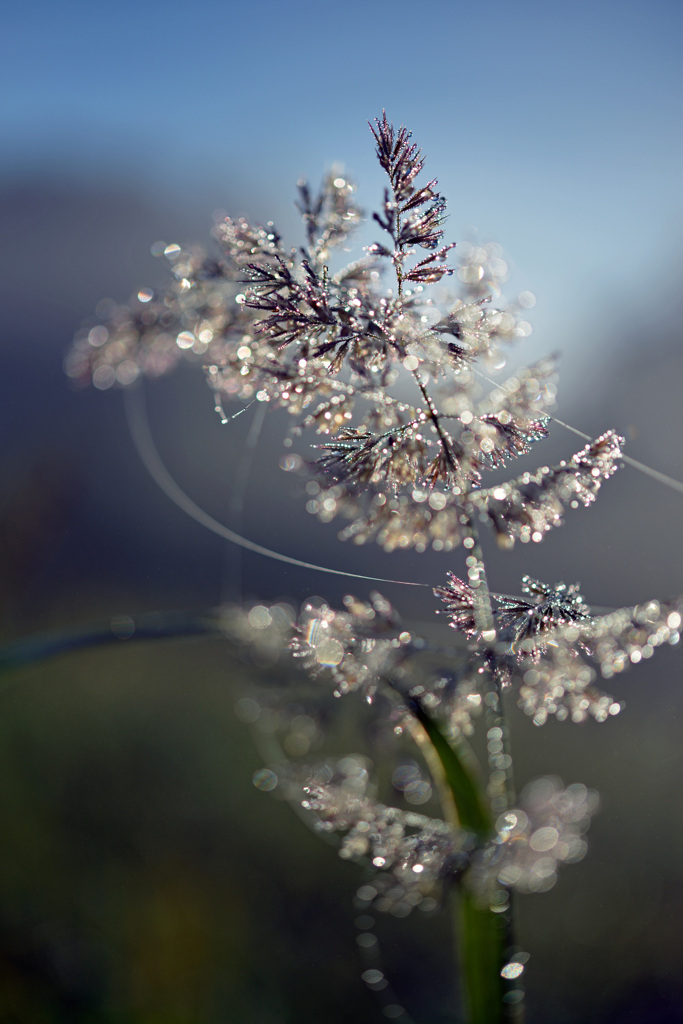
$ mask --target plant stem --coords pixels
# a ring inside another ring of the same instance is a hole
[[[427,390],[423,380],[418,371],[414,370],[412,373],[427,407],[429,415],[439,439],[444,455],[445,460],[451,469],[455,472],[456,466],[448,442],[448,440],[441,426],[440,419],[433,401]]]
[[[488,781],[488,796],[494,821],[508,810],[514,800],[513,764],[510,747],[510,740],[505,714],[500,676],[496,668],[496,636],[491,596],[475,517],[471,508],[466,509],[468,514],[467,530],[470,554],[468,561],[470,582],[475,594],[474,614],[488,670],[489,686],[484,698],[487,729]],[[502,1000],[507,992],[511,1002],[500,1004],[506,1008],[502,1019],[519,1022],[523,1015],[523,990],[518,980],[512,985],[503,981],[500,973],[507,954],[514,947],[514,929],[512,905],[509,892],[500,889],[497,913],[489,912],[490,916],[496,918],[497,940],[492,939],[491,951],[498,945],[498,998]],[[492,922],[477,917],[487,912],[478,906],[469,907],[470,897],[462,893],[460,912],[463,934],[480,934],[478,949],[482,953],[487,929],[493,928]],[[467,957],[469,952],[465,949],[462,957]]]
[[[462,885],[457,892],[456,929],[466,1024],[500,1024],[511,1019],[504,1001],[504,983],[501,975],[506,949],[506,921],[503,915],[495,913]],[[487,798],[464,762],[463,755],[456,744],[448,741],[437,723],[418,705],[414,710],[415,716],[425,731],[434,751],[440,762],[446,785],[452,796],[457,814],[457,824],[462,828],[473,833],[483,842],[489,840],[494,829]]]
[[[490,840],[495,830],[495,820],[509,808],[512,795],[512,760],[508,750],[508,734],[503,711],[499,677],[495,669],[495,646],[496,636],[491,596],[473,508],[465,502],[466,528],[465,546],[470,552],[467,561],[470,584],[475,595],[474,616],[489,675],[489,687],[485,697],[489,770],[488,801],[466,767],[455,744],[449,742],[437,726],[419,706],[415,713],[426,732],[443,769],[447,785],[452,795],[460,827],[471,831],[483,842]],[[459,938],[460,969],[464,992],[463,1000],[467,1024],[500,1024],[504,1021],[521,1021],[520,988],[516,987],[516,1002],[505,1002],[506,984],[501,974],[512,939],[511,906],[508,893],[501,890],[495,913],[461,885],[457,895],[457,934]],[[452,463],[452,455],[435,406],[419,373],[413,370],[413,375],[425,402],[448,463]]]
[[[454,743],[448,741],[438,725],[418,703],[412,710],[415,717],[425,731],[441,766],[446,784],[452,796],[457,815],[457,824],[462,828],[473,833],[480,839],[484,840],[489,838],[493,828],[491,816],[486,799],[479,786],[464,762],[463,754]]]
[[[475,517],[471,508],[467,508],[468,520],[466,528],[467,536],[465,543],[470,551],[467,561],[470,584],[475,595],[474,616],[489,674],[489,688],[485,697],[489,764],[489,796],[493,813],[496,817],[507,810],[514,799],[514,788],[512,770],[512,759],[509,747],[509,735],[505,718],[499,674],[496,670],[495,631],[491,595],[488,585],[484,560]]]
[[[460,945],[459,953],[464,990],[463,999],[467,1024],[499,1024],[510,1019],[504,1001],[504,983],[500,972],[504,962],[505,948],[505,922],[487,906],[482,906],[474,896],[461,887],[457,897],[456,919]]]

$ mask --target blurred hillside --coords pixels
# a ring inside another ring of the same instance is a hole
[[[0,859],[0,1016],[19,1021],[290,1023],[378,1020],[379,1011],[360,981],[350,900],[361,875],[304,829],[284,807],[252,789],[250,775],[262,763],[232,710],[248,672],[224,645],[195,639],[79,653],[15,673],[3,689],[0,799],[7,834]],[[105,294],[121,300],[139,286],[163,284],[163,267],[148,254],[151,241],[206,238],[209,216],[200,223],[135,187],[85,186],[81,180],[37,178],[5,186],[0,202],[3,231],[2,303],[0,604],[4,637],[149,609],[204,608],[237,594],[294,600],[319,592],[336,603],[348,589],[363,596],[372,585],[283,566],[226,545],[169,503],[143,469],[129,437],[119,393],[74,392],[62,372],[62,358],[75,329]],[[683,910],[683,832],[677,812],[683,775],[679,737],[680,650],[664,651],[611,688],[627,709],[615,722],[578,728],[552,723],[541,731],[514,717],[518,780],[549,772],[599,788],[604,799],[586,862],[567,870],[552,894],[519,900],[521,943],[531,950],[529,1022],[623,1024],[683,1019],[678,921]],[[549,580],[581,580],[588,601],[611,607],[683,591],[683,556],[678,542],[681,498],[626,468],[605,486],[592,510],[576,513],[540,546],[502,554],[491,549],[493,586],[514,593],[524,572]],[[630,436],[629,453],[682,480],[680,387],[683,359],[677,303],[623,296],[614,333],[560,392],[559,416],[594,436],[611,425]],[[303,559],[358,572],[437,584],[463,560],[347,548],[303,511],[299,485],[277,469],[283,426],[277,418],[263,432],[250,478],[243,527],[250,539]],[[218,520],[229,522],[233,482],[250,423],[249,414],[222,428],[200,374],[185,369],[146,388],[151,426],[164,460],[179,483]],[[453,997],[444,920],[389,921],[380,926],[388,971],[417,1022],[445,1020]],[[435,603],[427,592],[382,585],[408,620],[429,620]],[[529,467],[566,457],[584,444],[559,428],[527,460]]]

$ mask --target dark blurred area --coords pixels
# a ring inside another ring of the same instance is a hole
[[[305,829],[286,806],[255,791],[250,778],[262,761],[232,708],[259,670],[245,667],[219,640],[131,642],[61,657],[5,674],[0,699],[0,804],[4,835],[0,850],[0,1021],[282,1024],[369,1024],[382,1018],[381,1008],[361,982],[352,896],[363,875]],[[207,238],[211,210],[187,213],[132,184],[117,187],[66,177],[5,182],[0,196],[2,337],[0,392],[0,624],[3,640],[149,610],[204,609],[241,596],[293,601],[321,592],[334,605],[348,590],[364,597],[374,585],[286,566],[228,545],[176,509],[149,478],[130,439],[120,393],[76,392],[63,374],[62,361],[73,333],[105,294],[121,301],[140,286],[164,283],[164,268],[148,253],[152,242]],[[515,712],[513,738],[518,782],[546,773],[595,787],[603,798],[585,862],[563,872],[553,892],[518,900],[520,946],[530,952],[528,1024],[653,1024],[683,1020],[683,950],[679,935],[683,909],[683,754],[680,743],[682,650],[665,649],[610,687],[626,710],[605,725],[550,724],[539,730]],[[441,584],[446,570],[460,571],[463,557],[394,555],[340,545],[332,527],[316,523],[303,511],[302,486],[277,468],[286,421],[274,417],[259,440],[241,522],[231,519],[231,500],[254,410],[222,427],[200,372],[187,367],[145,388],[151,429],[170,473],[201,507],[260,544],[311,562],[369,575]],[[540,546],[502,554],[489,545],[493,589],[516,594],[524,572],[551,582],[580,580],[588,602],[608,608],[683,592],[683,558],[679,537],[683,497],[627,467],[605,486],[593,509],[575,514]],[[631,456],[683,480],[680,299],[641,305],[632,297],[623,301],[623,320],[597,353],[585,340],[585,377],[575,373],[557,414],[593,436],[612,426],[627,435]],[[454,1000],[448,914],[378,922],[385,970],[417,1024],[452,1021]],[[377,584],[410,622],[429,620],[436,603],[426,589]],[[530,467],[568,457],[585,443],[558,428],[524,463]],[[368,747],[360,725],[357,749]]]

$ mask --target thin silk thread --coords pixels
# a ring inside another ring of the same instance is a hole
[[[217,535],[242,548],[284,563],[329,574],[375,582],[416,587],[432,587],[427,583],[383,578],[349,572],[300,560],[251,541],[212,517],[189,497],[173,478],[162,461],[151,434],[142,387],[124,389],[124,407],[129,430],[138,455],[150,476],[166,496],[191,518]],[[633,468],[677,492],[683,493],[683,483],[628,456],[622,455],[622,460]],[[585,440],[590,441],[591,437],[577,428],[551,415],[552,421]],[[227,423],[246,409],[242,409],[232,417],[222,417],[222,422]],[[496,386],[494,381],[480,373],[483,379]]]

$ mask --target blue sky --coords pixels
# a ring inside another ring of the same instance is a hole
[[[557,3],[517,2],[328,2],[263,0],[251,5],[201,0],[186,5],[149,2],[14,4],[3,16],[1,115],[5,175],[69,173],[92,178],[141,181],[152,192],[203,212],[219,206],[276,219],[287,231],[295,225],[290,203],[295,180],[303,173],[313,178],[337,159],[362,183],[361,202],[369,208],[383,189],[365,122],[386,107],[392,119],[406,123],[427,155],[427,171],[438,177],[450,209],[449,235],[457,239],[471,226],[502,243],[516,270],[513,285],[538,294],[534,323],[539,349],[570,349],[581,339],[606,336],[641,291],[666,296],[681,264],[683,153],[681,128],[683,6],[673,0]]]

